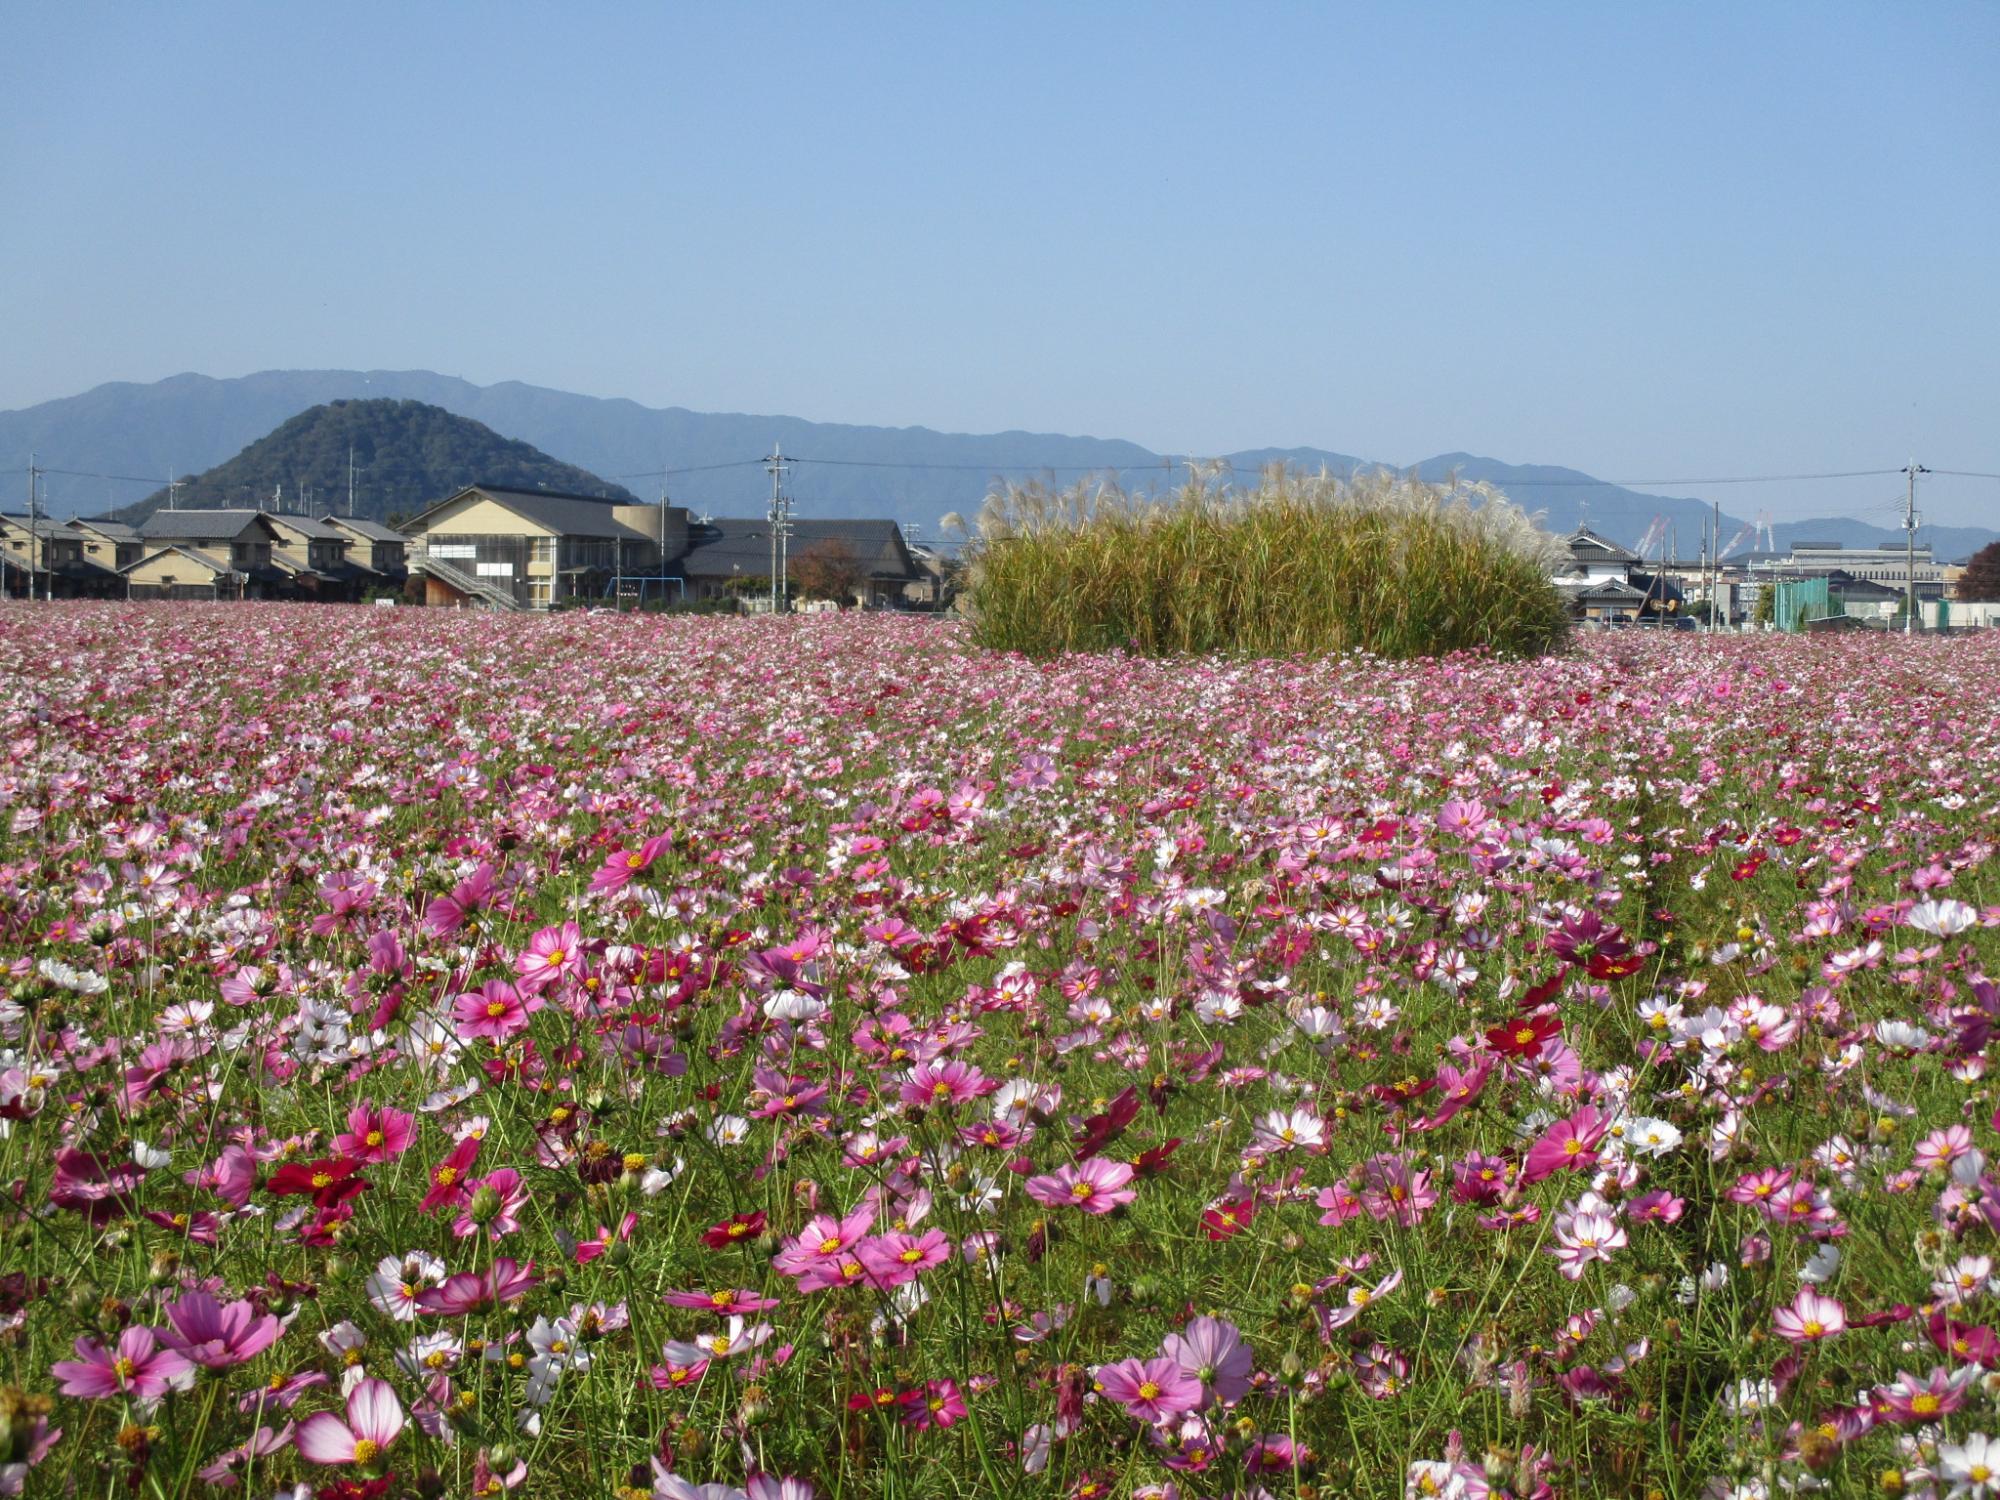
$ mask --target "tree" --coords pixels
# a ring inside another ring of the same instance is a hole
[[[2000,600],[2000,542],[1992,542],[1973,554],[1956,585],[1955,596],[1962,601],[1989,601]]]
[[[846,542],[837,538],[829,538],[815,543],[803,551],[792,564],[791,572],[802,597],[845,602],[866,582],[866,574],[858,557]]]

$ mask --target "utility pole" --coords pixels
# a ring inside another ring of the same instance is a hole
[[[1914,487],[1917,475],[1930,471],[1912,460],[1905,470],[1908,480],[1904,526],[1906,533],[1907,579],[1906,618],[1906,635],[1914,634],[1917,605],[1914,559],[1914,538],[1917,522],[1914,506]]]
[[[183,483],[176,478],[174,470],[170,467],[167,487],[168,495],[168,507],[170,511],[177,509],[177,500],[178,490],[183,487]]]
[[[1711,633],[1714,633],[1716,607],[1720,592],[1720,568],[1719,499],[1713,503],[1713,544],[1711,549],[1712,565],[1712,575],[1710,595],[1710,617]]]
[[[26,594],[29,603],[34,601],[37,548],[40,539],[36,523],[37,492],[39,472],[35,453],[31,450],[28,471],[28,568]]]
[[[350,442],[348,461],[348,473],[347,518],[352,519],[354,515],[355,483],[354,444]]]
[[[782,458],[780,445],[774,441],[773,451],[764,464],[773,481],[769,511],[770,533],[770,609],[775,616],[780,610],[780,568],[779,547],[786,516],[786,505],[781,493],[781,479],[790,470]]]

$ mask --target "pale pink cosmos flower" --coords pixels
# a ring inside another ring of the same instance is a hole
[[[396,1441],[405,1423],[405,1412],[388,1382],[372,1377],[361,1380],[347,1396],[345,1420],[331,1413],[320,1413],[306,1419],[296,1430],[293,1443],[306,1462],[327,1466],[341,1464],[369,1465]]]
[[[1547,1248],[1558,1259],[1560,1272],[1567,1279],[1579,1281],[1592,1261],[1610,1261],[1612,1252],[1628,1244],[1627,1232],[1607,1213],[1592,1209],[1558,1214],[1554,1226],[1556,1244]]]
[[[566,979],[581,976],[585,954],[582,930],[576,922],[569,921],[556,926],[544,928],[533,935],[527,948],[516,957],[517,987],[526,992],[538,992]]]
[[[1184,1370],[1180,1362],[1165,1355],[1145,1360],[1131,1359],[1099,1367],[1095,1380],[1107,1398],[1120,1403],[1132,1417],[1147,1423],[1158,1423],[1202,1406],[1210,1398],[1200,1379]]]
[[[1810,1343],[1833,1337],[1844,1331],[1847,1325],[1844,1305],[1837,1300],[1808,1287],[1802,1287],[1789,1306],[1777,1309],[1773,1316],[1773,1328],[1779,1335],[1794,1343]]]

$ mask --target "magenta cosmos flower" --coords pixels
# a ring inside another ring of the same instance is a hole
[[[1254,1367],[1253,1357],[1234,1324],[1207,1316],[1192,1319],[1183,1332],[1169,1334],[1162,1340],[1162,1354],[1204,1387],[1196,1409],[1204,1409],[1212,1399],[1225,1405],[1233,1404],[1249,1391]]]
[[[80,1337],[74,1345],[77,1361],[58,1361],[50,1368],[62,1394],[93,1399],[127,1395],[149,1402],[161,1399],[171,1390],[189,1388],[193,1379],[193,1365],[179,1353],[159,1346],[155,1330],[147,1327],[131,1327],[122,1333],[113,1351]]]
[[[348,1130],[336,1136],[335,1143],[340,1154],[370,1163],[384,1163],[401,1155],[414,1143],[417,1125],[413,1115],[391,1108],[362,1103],[355,1106],[347,1115]]]
[[[246,1299],[223,1305],[206,1290],[189,1291],[164,1309],[171,1327],[161,1331],[162,1341],[194,1363],[209,1368],[224,1368],[246,1362],[273,1344],[284,1330],[277,1316],[261,1312]]]
[[[1145,1360],[1129,1359],[1097,1369],[1096,1381],[1106,1397],[1121,1404],[1134,1418],[1151,1424],[1200,1408],[1208,1397],[1201,1380],[1185,1371],[1177,1360],[1164,1355]]]
[[[377,1377],[361,1380],[347,1398],[345,1421],[331,1413],[318,1413],[297,1427],[293,1443],[303,1459],[318,1465],[354,1464],[367,1466],[394,1442],[402,1430],[406,1416],[390,1385]]]
[[[1593,1106],[1584,1106],[1572,1116],[1549,1127],[1529,1149],[1524,1160],[1521,1180],[1525,1185],[1538,1182],[1564,1168],[1579,1170],[1596,1164],[1598,1146],[1608,1131],[1610,1121]]]
[[[529,1016],[541,1007],[540,995],[523,993],[506,981],[492,980],[481,986],[478,991],[459,995],[454,1003],[453,1014],[461,1036],[468,1039],[484,1037],[501,1043],[526,1028]]]
[[[1063,1165],[1053,1173],[1029,1179],[1024,1188],[1032,1198],[1048,1206],[1072,1206],[1094,1214],[1103,1214],[1134,1200],[1136,1192],[1127,1186],[1134,1177],[1134,1168],[1125,1163],[1094,1157],[1080,1166]]]

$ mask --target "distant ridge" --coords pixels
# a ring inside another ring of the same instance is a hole
[[[788,454],[834,462],[798,465],[790,480],[800,515],[889,516],[933,531],[944,512],[974,510],[995,477],[1076,480],[1095,470],[1138,488],[1159,486],[1171,473],[1165,456],[1123,440],[1012,431],[984,435],[808,422],[794,417],[707,413],[585,396],[510,381],[485,387],[431,371],[269,371],[228,380],[187,373],[150,384],[117,383],[0,416],[0,469],[24,470],[32,449],[46,466],[141,477],[139,484],[51,474],[47,492],[56,513],[101,512],[127,504],[148,477],[215,466],[305,409],[341,399],[394,398],[440,407],[653,499],[664,486],[677,502],[715,513],[759,514],[768,500],[768,479],[754,460],[778,441]],[[1638,493],[1566,468],[1513,464],[1454,452],[1415,466],[1427,478],[1457,470],[1468,480],[1489,480],[1556,531],[1572,530],[1586,513],[1593,529],[1630,546],[1661,515],[1674,527],[1680,551],[1692,554],[1710,507],[1699,499]],[[1773,533],[1780,548],[1801,537],[1856,546],[1903,537],[1880,523],[1825,518],[1779,523]],[[1258,449],[1220,456],[1251,475],[1269,460],[1345,473],[1378,465],[1353,455],[1303,447]],[[1981,527],[1935,527],[1918,532],[1945,559],[1963,557],[2000,534]],[[1743,528],[1744,519],[1724,512],[1725,538]],[[361,500],[379,510],[410,507],[400,496],[387,503]],[[373,476],[363,474],[357,493],[366,498]],[[662,468],[700,471],[651,477]],[[0,507],[20,504],[0,493]]]

